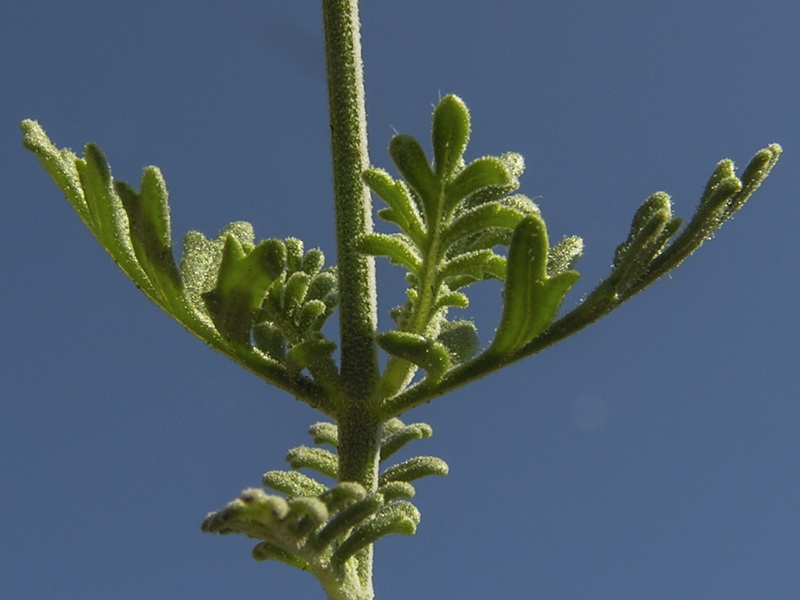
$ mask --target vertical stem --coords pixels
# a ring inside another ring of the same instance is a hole
[[[372,231],[371,202],[369,192],[362,179],[362,174],[369,165],[367,146],[366,115],[357,0],[323,0],[323,6],[333,164],[333,175],[336,217],[340,323],[341,378],[345,396],[341,401],[338,413],[339,437],[339,480],[359,482],[371,491],[377,488],[380,421],[372,416],[368,404],[378,377],[377,349],[375,344],[376,314],[375,260],[357,251],[355,244],[361,235]],[[353,557],[362,598],[372,598],[372,546]]]
[[[327,66],[337,238],[341,345],[341,372],[351,401],[364,402],[369,396],[378,374],[377,357],[374,339],[376,324],[376,299],[374,259],[357,251],[354,244],[361,235],[372,231],[371,201],[368,189],[362,180],[362,174],[369,165],[367,146],[366,117],[357,0],[323,0],[323,8]]]

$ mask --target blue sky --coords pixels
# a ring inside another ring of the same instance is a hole
[[[580,283],[565,304],[571,307],[603,277],[639,203],[657,189],[672,193],[676,213],[688,218],[716,161],[730,156],[741,167],[766,144],[779,141],[786,151],[774,173],[742,212],[681,268],[594,326],[542,354],[405,415],[432,424],[435,436],[409,450],[443,457],[452,467],[449,477],[419,482],[416,501],[423,518],[417,536],[388,538],[377,546],[376,589],[380,600],[408,598],[775,599],[800,597],[800,404],[798,400],[798,253],[797,152],[800,147],[798,6],[793,2],[570,2],[410,0],[366,3],[362,12],[372,162],[389,168],[386,146],[395,130],[428,140],[431,107],[444,93],[458,93],[472,110],[473,134],[467,158],[515,150],[527,158],[521,191],[538,200],[553,239],[580,234],[587,243]],[[286,449],[309,442],[305,432],[320,416],[205,347],[140,294],[99,248],[32,156],[20,146],[19,120],[37,118],[60,147],[100,143],[117,178],[137,183],[144,165],[159,165],[170,188],[174,238],[193,228],[211,236],[231,220],[251,221],[259,238],[297,236],[335,261],[321,21],[317,2],[139,0],[134,2],[16,0],[0,7],[0,140],[5,224],[0,259],[4,283],[2,410],[0,433],[3,597],[16,599],[323,598],[315,579],[286,566],[252,561],[248,539],[200,534],[200,521],[272,469],[283,468]],[[499,317],[499,289],[490,287],[476,295],[470,313],[487,336]],[[400,271],[380,264],[381,317],[402,300]]]

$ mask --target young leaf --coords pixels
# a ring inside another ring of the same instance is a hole
[[[409,459],[384,471],[379,478],[379,485],[383,485],[390,482],[397,481],[409,482],[426,476],[433,475],[445,476],[449,473],[449,468],[446,462],[436,457],[424,456]]]
[[[457,321],[444,321],[441,326],[441,330],[436,340],[445,346],[450,354],[452,361],[456,364],[461,364],[466,362],[475,356],[480,348],[480,343],[475,325],[472,321],[461,320]]]
[[[488,352],[498,355],[507,356],[517,351],[543,331],[555,316],[565,294],[578,278],[578,273],[571,271],[563,272],[550,279],[547,275],[547,264],[549,247],[544,222],[538,217],[530,216],[521,221],[514,231],[508,255],[503,311],[501,321]]]
[[[338,538],[370,517],[384,505],[384,498],[382,494],[376,493],[348,506],[336,514],[314,537],[312,543],[314,547],[319,549],[331,544]]]
[[[373,518],[355,529],[345,541],[336,549],[331,558],[332,565],[341,568],[348,559],[359,551],[386,535],[393,534],[413,535],[420,520],[419,511],[410,503],[403,501],[398,501],[385,506],[375,514]]]
[[[280,241],[273,239],[263,241],[249,253],[234,236],[228,236],[223,251],[216,285],[213,290],[202,295],[210,314],[219,331],[231,342],[237,344],[250,344],[250,331],[253,325],[255,312],[259,308],[268,288],[283,269],[285,253],[284,245]]]
[[[310,477],[302,473],[295,471],[275,471],[267,471],[262,478],[262,482],[265,486],[288,495],[289,496],[316,496],[321,494],[327,490],[326,486]]]
[[[445,216],[449,217],[458,204],[468,196],[488,187],[500,187],[509,185],[513,181],[513,177],[509,172],[505,164],[501,159],[494,157],[485,157],[476,160],[460,171],[452,181],[446,186],[446,201],[443,211]]]
[[[402,234],[384,234],[372,233],[361,236],[358,243],[359,249],[366,254],[388,257],[392,263],[404,266],[413,273],[418,274],[422,264],[422,259],[416,247],[411,242],[408,237]]]
[[[403,426],[399,429],[393,432],[382,440],[380,451],[380,461],[382,462],[390,457],[405,446],[407,444],[412,441],[431,437],[433,432],[431,427],[424,423],[416,423]]]
[[[428,377],[432,382],[440,379],[450,366],[450,358],[447,349],[440,343],[420,335],[407,332],[393,331],[380,334],[377,338],[377,342],[383,350],[392,355],[410,362],[427,371]]]
[[[466,106],[461,99],[454,95],[447,95],[438,103],[434,112],[432,131],[432,138],[434,154],[434,168],[437,175],[441,180],[446,181],[450,179],[455,171],[463,164],[463,155],[469,139],[470,131],[470,117]]]
[[[426,226],[429,228],[438,221],[441,208],[441,201],[442,187],[439,179],[431,169],[424,152],[418,141],[411,136],[400,134],[393,137],[390,143],[390,153],[399,171],[417,194],[423,206]]]
[[[141,192],[137,194],[131,187],[123,182],[115,182],[115,189],[128,216],[131,240],[136,257],[152,283],[160,292],[163,298],[163,303],[176,309],[183,304],[182,285],[173,254],[166,187],[160,172],[154,166],[145,169],[141,185]]]
[[[390,175],[381,169],[368,169],[363,175],[363,179],[372,190],[391,207],[380,211],[379,215],[386,220],[397,224],[404,233],[418,246],[424,245],[425,233],[425,227],[415,202],[414,202],[408,189],[403,182],[393,180]]]
[[[308,468],[335,479],[337,475],[339,464],[339,457],[325,449],[302,446],[290,450],[286,458],[292,469],[298,470],[304,468]]]
[[[309,428],[309,432],[315,444],[322,445],[327,445],[333,448],[338,447],[338,428],[335,424],[327,422],[320,422],[313,425]]]
[[[269,542],[261,542],[252,549],[252,555],[255,560],[262,562],[268,560],[274,560],[305,570],[309,568],[308,562],[281,547]]]

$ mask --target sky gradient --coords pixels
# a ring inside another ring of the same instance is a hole
[[[740,600],[800,598],[800,423],[797,298],[800,294],[797,196],[800,80],[800,9],[795,2],[569,2],[410,0],[366,3],[362,11],[371,161],[391,169],[386,148],[394,131],[415,134],[428,149],[431,108],[447,92],[461,96],[471,110],[473,134],[466,158],[517,151],[527,159],[520,192],[537,199],[552,239],[579,234],[586,241],[580,281],[564,303],[571,308],[603,278],[639,204],[658,189],[673,194],[675,214],[689,218],[717,160],[730,157],[742,168],[756,151],[775,141],[786,150],[774,172],[742,212],[682,267],[592,327],[537,356],[405,415],[405,422],[428,421],[435,437],[409,447],[408,454],[432,454],[449,462],[451,475],[419,481],[415,502],[423,518],[415,537],[392,537],[377,544],[375,579],[378,600],[421,598]],[[169,187],[174,240],[193,229],[212,237],[229,221],[250,220],[258,238],[297,236],[335,262],[321,19],[317,2],[143,0],[132,2],[15,0],[0,6],[0,144],[5,222],[0,261],[4,281],[0,453],[4,530],[0,553],[2,596],[13,600],[323,598],[314,578],[280,564],[254,562],[247,538],[201,534],[200,522],[270,470],[283,468],[287,449],[310,442],[305,431],[322,417],[210,350],[151,304],[109,260],[20,140],[19,120],[37,118],[57,145],[79,151],[90,140],[103,147],[116,178],[136,184],[145,165],[159,165]],[[487,340],[500,317],[499,286],[486,285],[466,312]],[[388,310],[403,301],[401,270],[379,262],[381,328],[389,327]]]

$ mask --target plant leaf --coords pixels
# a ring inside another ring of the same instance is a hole
[[[410,362],[427,371],[428,377],[432,381],[437,381],[450,368],[450,359],[449,354],[445,346],[438,342],[413,333],[398,331],[391,331],[377,335],[377,342],[383,350],[392,355]]]
[[[447,95],[439,101],[434,112],[432,131],[432,138],[434,154],[434,169],[437,175],[441,180],[446,181],[450,179],[456,169],[460,168],[463,163],[462,157],[468,143],[470,132],[470,119],[468,109],[461,99],[454,95]]]
[[[505,356],[512,354],[531,341],[548,326],[556,314],[565,294],[578,278],[578,274],[570,270],[551,278],[547,276],[548,241],[544,224],[540,217],[530,216],[520,222],[514,231],[507,260],[507,268],[502,319],[488,352]]]

